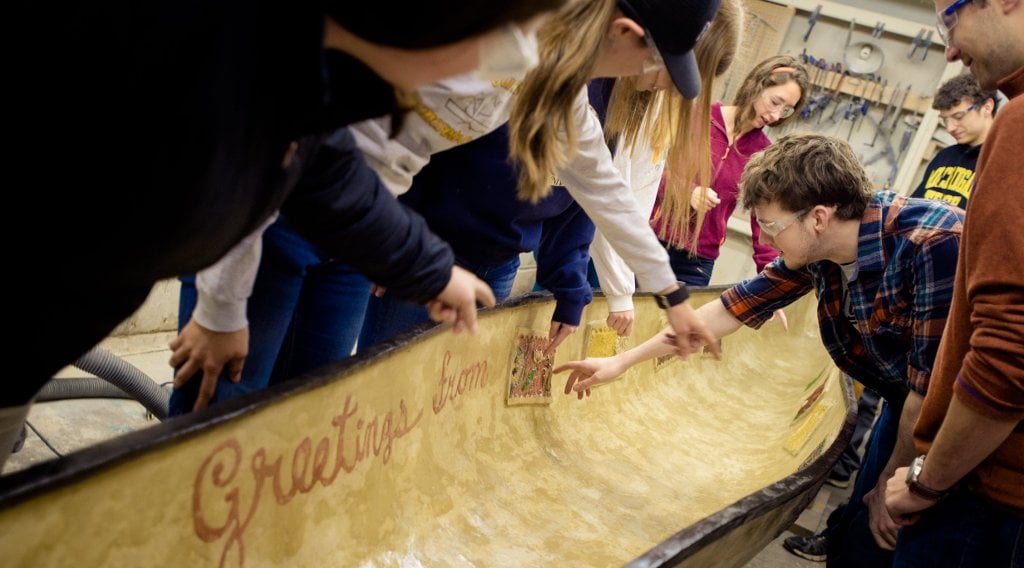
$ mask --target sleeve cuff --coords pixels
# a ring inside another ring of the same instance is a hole
[[[639,284],[639,288],[645,292],[656,293],[669,288],[676,286],[678,281],[667,260],[667,251],[666,254],[666,262],[656,273],[644,274],[636,273],[636,277]]]
[[[631,295],[624,295],[620,296],[607,296],[608,312],[619,312],[634,310],[633,300]]]
[[[557,322],[579,327],[583,310],[586,304],[582,302],[563,299],[557,299],[556,306],[551,320]]]
[[[248,323],[246,315],[247,300],[218,300],[199,291],[197,304],[193,312],[192,317],[197,323],[210,330],[224,333],[238,331],[247,327]]]

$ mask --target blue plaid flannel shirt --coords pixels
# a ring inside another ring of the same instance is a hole
[[[770,319],[774,311],[788,305],[812,290],[817,294],[820,331],[824,345],[839,368],[865,385],[882,393],[905,392],[908,387],[921,394],[925,394],[951,301],[964,212],[939,201],[906,198],[891,192],[879,192],[871,200],[861,222],[855,275],[848,285],[854,321],[843,310],[843,278],[840,266],[830,261],[813,262],[798,270],[789,270],[780,257],[760,274],[727,290],[720,298],[727,310],[747,326],[757,328]]]

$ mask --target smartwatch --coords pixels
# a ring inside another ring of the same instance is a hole
[[[689,293],[685,284],[681,282],[678,282],[679,288],[667,294],[654,294],[654,298],[658,306],[663,309],[668,309],[684,302],[689,298]]]
[[[925,456],[921,455],[914,459],[908,470],[906,481],[909,491],[914,494],[925,499],[936,501],[944,497],[949,491],[942,491],[931,488],[924,485],[919,482],[919,477],[924,465]]]

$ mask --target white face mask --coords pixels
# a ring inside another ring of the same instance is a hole
[[[508,24],[503,28],[487,35],[480,41],[480,64],[476,71],[477,75],[486,80],[498,80],[508,78],[522,78],[527,72],[538,64],[538,43],[536,29],[525,33],[518,25]]]

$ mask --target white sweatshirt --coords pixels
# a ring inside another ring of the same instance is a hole
[[[196,274],[197,303],[192,315],[195,321],[207,329],[219,332],[235,332],[248,326],[246,314],[247,300],[251,295],[259,267],[262,251],[262,238],[264,231],[279,217],[277,211],[252,233],[234,246],[216,263]]]
[[[656,156],[652,148],[647,144],[642,143],[633,148],[622,148],[623,140],[620,136],[614,163],[632,189],[640,210],[649,217],[655,203],[658,188],[665,166],[664,156]],[[618,255],[602,232],[598,230],[591,245],[590,252],[600,283],[601,288],[607,299],[609,313],[633,310],[632,296],[635,291],[635,275],[622,257]],[[645,134],[642,130],[637,140],[644,140]],[[647,223],[643,228],[653,233]]]
[[[430,155],[470,141],[492,131],[508,121],[512,98],[519,82],[513,79],[489,83],[470,73],[417,89],[419,104],[407,115],[400,134],[390,139],[390,119],[385,117],[348,126],[367,160],[393,193],[404,193],[411,185],[412,179],[429,161]],[[605,142],[600,120],[590,106],[585,88],[575,97],[574,112],[578,127],[577,150],[568,163],[555,172],[569,192],[634,272],[641,288],[646,291],[656,291],[668,288],[677,282],[666,253],[647,223],[651,206],[641,207],[617,168]],[[226,300],[250,293],[256,270],[244,264],[253,260],[254,254],[230,254],[208,270],[216,270],[225,276],[216,280],[218,285],[232,287],[233,293],[199,286],[199,303],[196,312],[207,318],[217,307],[207,305],[207,296]],[[197,318],[197,322],[205,327],[207,323]]]

